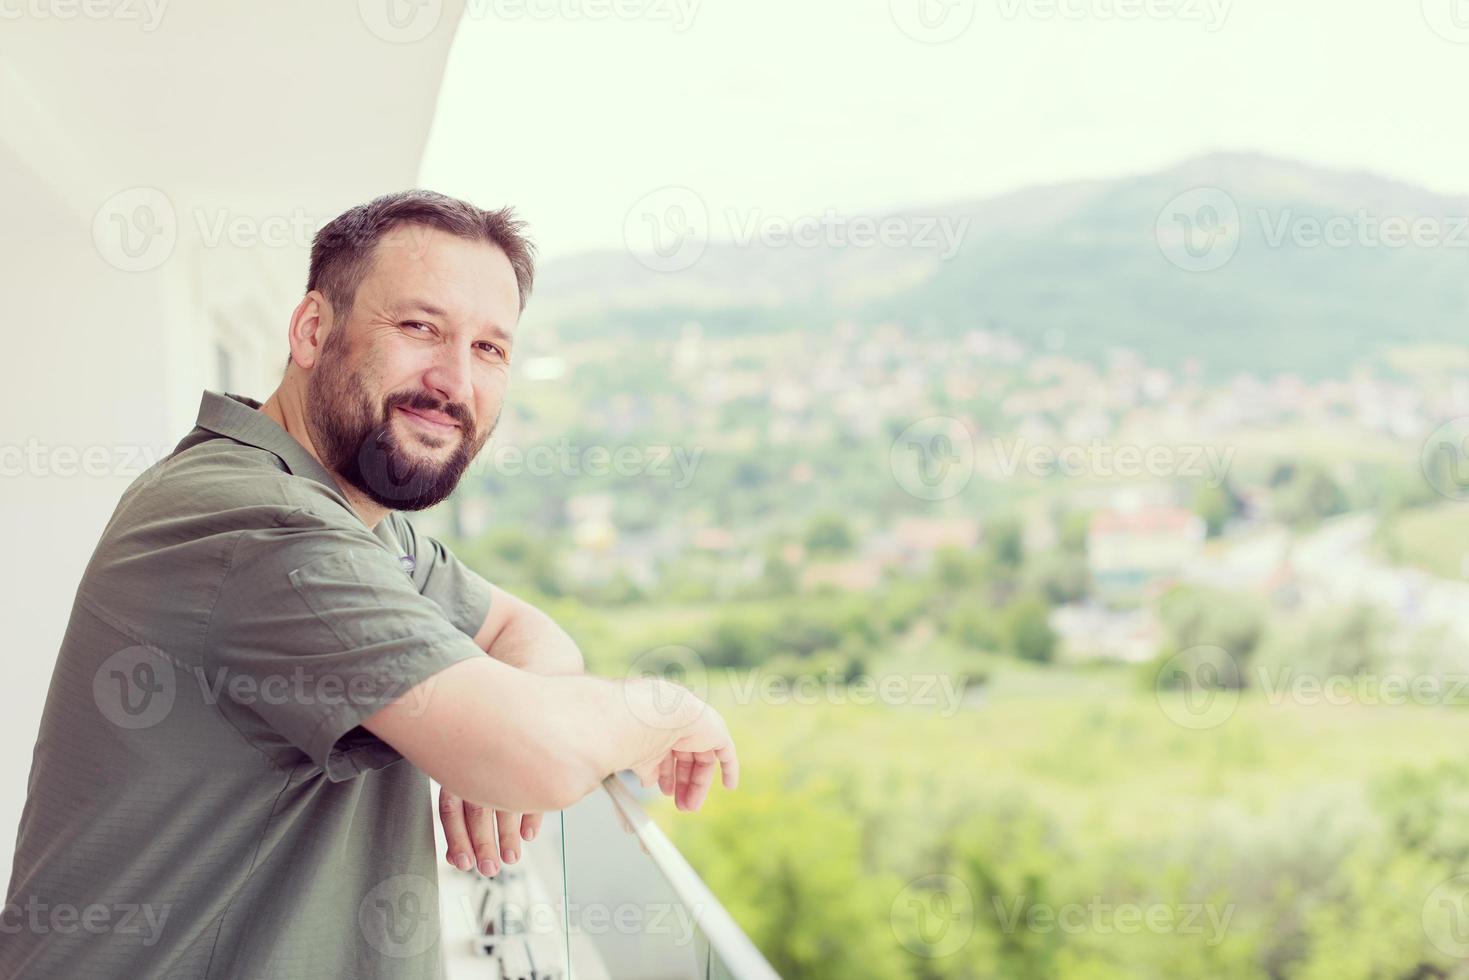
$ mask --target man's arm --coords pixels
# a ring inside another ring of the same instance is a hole
[[[490,606],[484,622],[474,637],[477,644],[494,658],[507,665],[543,675],[583,674],[585,667],[583,656],[573,639],[546,614],[531,604],[492,584]]]
[[[738,762],[732,739],[719,712],[685,690],[656,677],[620,682],[588,676],[541,676],[486,657],[461,661],[443,670],[365,720],[363,725],[456,795],[487,806],[517,813],[564,809],[591,792],[608,774],[633,768],[647,786],[669,772],[675,772],[673,788],[681,808],[697,810],[712,783],[716,762],[728,789],[737,786]]]

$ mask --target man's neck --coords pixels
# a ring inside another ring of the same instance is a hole
[[[373,529],[389,513],[389,509],[382,506],[356,489],[325,464],[312,441],[305,423],[304,401],[299,390],[288,382],[281,384],[261,406],[260,411],[278,424],[332,475],[333,479],[354,510],[369,529]]]

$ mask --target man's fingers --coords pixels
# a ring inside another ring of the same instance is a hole
[[[713,782],[715,757],[715,753],[711,751],[693,753],[685,799],[685,810],[696,811],[701,807]]]
[[[735,745],[731,742],[715,750],[720,766],[723,786],[727,789],[734,789],[738,787],[740,769]]]
[[[518,862],[522,842],[520,834],[521,813],[496,810],[500,856],[506,865]]]
[[[681,810],[687,809],[686,805],[689,781],[693,764],[691,754],[686,752],[676,752],[676,793],[675,800],[677,808]]]
[[[478,804],[466,801],[463,805],[464,817],[477,868],[481,874],[488,876],[498,873],[500,863],[495,841],[493,811]]]
[[[446,857],[450,864],[463,871],[468,871],[473,865],[472,848],[465,822],[462,800],[441,786],[439,794],[439,814],[447,842]]]
[[[676,758],[674,752],[668,752],[660,762],[658,773],[658,783],[660,791],[666,796],[673,797],[676,786]]]
[[[543,818],[543,813],[527,813],[522,817],[521,826],[521,837],[528,842],[534,840],[539,834]]]

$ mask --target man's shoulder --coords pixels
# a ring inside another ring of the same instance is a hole
[[[182,517],[190,514],[223,516],[233,514],[252,524],[268,523],[272,512],[281,520],[298,512],[325,523],[350,523],[354,513],[340,492],[310,477],[293,474],[274,452],[196,427],[172,452],[140,476],[125,493],[118,513],[131,510],[137,513],[167,513]]]

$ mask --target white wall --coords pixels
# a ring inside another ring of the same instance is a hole
[[[57,475],[68,468],[67,451],[99,446],[116,465],[131,446],[157,448],[169,437],[161,281],[124,274],[103,262],[91,242],[91,229],[17,166],[14,157],[0,149],[0,186],[5,186],[6,214],[14,201],[24,201],[23,218],[0,238],[0,269],[4,270],[3,368],[0,372],[0,466],[0,511],[6,515],[7,556],[0,574],[0,623],[6,624],[8,668],[0,696],[0,879],[7,881],[32,748],[50,674],[76,586],[93,544],[129,478],[125,472],[83,476],[79,460],[72,460],[73,475]]]

